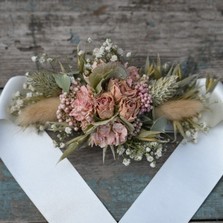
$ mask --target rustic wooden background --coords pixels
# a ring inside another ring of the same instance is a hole
[[[147,55],[156,56],[158,52],[164,61],[173,60],[182,60],[186,58],[194,58],[201,73],[214,73],[223,81],[223,0],[126,0],[118,1],[100,0],[96,1],[84,0],[67,0],[61,1],[55,0],[0,0],[0,88],[3,88],[7,80],[14,75],[22,75],[26,72],[37,68],[36,64],[31,62],[31,56],[44,52],[53,55],[72,57],[78,43],[82,40],[86,40],[89,36],[94,40],[94,44],[99,44],[107,37],[111,38],[123,48],[132,52],[132,62],[136,65],[143,65]],[[74,154],[71,160],[86,181],[116,219],[119,220],[124,213],[159,169],[165,159],[170,155],[172,148],[168,148],[168,151],[155,169],[148,168],[148,162],[136,163],[127,168],[121,165],[121,160],[113,161],[111,155],[108,155],[105,165],[101,165],[101,150],[92,151],[87,149]],[[0,162],[0,222],[46,222],[41,215],[16,182],[2,162]],[[216,221],[220,222],[223,217],[223,178],[192,219],[196,221]]]

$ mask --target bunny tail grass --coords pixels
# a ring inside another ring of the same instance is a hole
[[[204,108],[204,107],[201,101],[192,99],[183,99],[181,100],[175,100],[166,102],[156,108],[155,109],[155,115],[157,118],[160,117],[164,117],[168,119],[168,120],[177,121],[183,120],[183,119],[192,117],[196,115],[201,112]]]
[[[23,109],[18,117],[17,121],[19,125],[23,126],[27,126],[33,124],[38,123],[42,124],[48,121],[53,121],[57,120],[56,113],[57,110],[60,103],[60,101],[58,97],[54,97],[52,98],[44,99],[34,104],[29,105]]]

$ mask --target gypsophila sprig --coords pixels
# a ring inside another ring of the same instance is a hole
[[[157,62],[151,62],[147,57],[145,69],[128,64],[126,60],[131,56],[131,52],[122,49],[110,39],[106,39],[102,44],[89,52],[78,45],[77,50],[77,63],[76,67],[57,58],[50,57],[46,54],[34,56],[30,59],[41,66],[40,71],[26,73],[26,80],[21,91],[16,92],[9,109],[11,114],[15,116],[18,124],[25,127],[31,125],[36,126],[38,132],[46,131],[54,133],[54,145],[64,150],[61,160],[68,156],[77,149],[87,146],[102,148],[102,158],[104,162],[106,152],[111,151],[114,158],[122,156],[122,161],[125,166],[130,165],[132,161],[139,161],[144,160],[148,161],[150,167],[155,168],[157,160],[164,154],[164,144],[170,142],[166,132],[166,124],[170,124],[175,135],[179,133],[188,141],[196,142],[199,131],[207,132],[209,127],[202,121],[201,114],[206,107],[207,97],[196,84],[197,76],[193,75],[188,77],[182,72],[180,64],[162,63],[158,55]],[[212,92],[217,82],[211,78],[207,78],[206,89],[209,95]],[[94,41],[89,37],[85,44],[93,45]]]

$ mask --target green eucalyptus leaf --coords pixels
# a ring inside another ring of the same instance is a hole
[[[78,148],[85,142],[88,136],[89,135],[83,135],[76,137],[68,142],[69,143],[66,143],[67,148],[64,152],[59,161],[61,161],[66,158]]]
[[[97,93],[99,93],[103,90],[102,85],[105,80],[103,77],[103,80],[102,78],[96,87],[96,89],[95,89]]]
[[[89,85],[95,89],[96,89],[97,85],[102,81],[100,80],[107,78],[112,72],[114,68],[113,64],[109,63],[107,64],[102,64],[96,67],[89,76]]]
[[[150,131],[143,129],[141,129],[140,132],[137,137],[142,138],[146,138],[151,137],[151,138],[155,137],[161,133],[160,131]]]
[[[120,116],[120,119],[128,130],[129,130],[130,133],[134,131],[134,126],[128,121],[124,118]]]
[[[64,92],[68,92],[71,84],[71,80],[69,76],[65,74],[54,74],[54,78],[57,84]]]
[[[157,119],[154,123],[151,128],[152,131],[155,131],[164,132],[167,125],[168,120],[166,118],[162,117],[161,117]]]
[[[111,121],[115,118],[116,118],[117,114],[117,113],[110,118],[105,120],[99,121],[92,123],[93,126],[98,126],[105,125]]]
[[[93,125],[89,125],[85,130],[84,128],[84,133],[87,135],[91,134],[96,128],[97,127]]]
[[[112,63],[102,64],[100,65],[95,68],[89,76],[88,78],[88,82],[91,87],[98,93],[100,93],[102,90],[102,86],[103,82],[112,77],[120,78],[121,79],[125,79],[127,76],[127,72],[125,68],[121,65],[120,64],[111,62]]]
[[[193,83],[197,80],[198,76],[199,75],[195,74],[190,76],[186,78],[185,78],[182,80],[178,82],[177,83],[178,87],[181,88],[185,87],[185,86],[190,84],[191,86],[192,84]]]

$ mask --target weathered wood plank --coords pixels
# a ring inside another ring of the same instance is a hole
[[[154,56],[158,53],[166,60],[191,56],[195,57],[199,67],[203,70],[215,72],[222,77],[223,37],[223,2],[220,0],[198,0],[194,1],[190,0],[146,1],[135,0],[113,1],[102,0],[98,1],[55,1],[51,0],[45,1],[6,1],[2,0],[0,3],[0,53],[1,57],[0,64],[0,86],[2,87],[10,76],[18,74],[23,74],[27,71],[35,69],[35,64],[31,63],[30,58],[33,55],[44,51],[52,55],[66,55],[71,56],[73,50],[81,40],[85,40],[89,35],[98,43],[106,37],[110,37],[123,47],[133,52],[133,61],[137,64],[142,64],[148,54]]]

